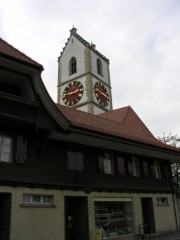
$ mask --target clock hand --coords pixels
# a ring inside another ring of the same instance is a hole
[[[102,95],[107,98],[107,95],[101,91],[97,88],[96,90]]]
[[[64,93],[63,96],[71,95],[78,92],[80,90],[78,89],[77,89],[72,92]]]

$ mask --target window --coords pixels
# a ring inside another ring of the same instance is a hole
[[[102,63],[100,59],[98,57],[97,62],[97,73],[102,76],[103,76],[102,65]]]
[[[118,173],[121,175],[125,175],[125,171],[124,158],[122,157],[118,157],[117,159],[118,169]]]
[[[12,139],[11,137],[3,136],[0,135],[0,161],[3,162],[11,162],[12,148]]]
[[[73,57],[70,59],[69,66],[69,75],[71,75],[77,72],[77,65],[75,57]]]
[[[161,174],[160,163],[157,161],[155,161],[155,172],[156,178],[161,178]]]
[[[54,200],[52,195],[46,195],[30,194],[23,194],[22,205],[25,206],[53,206],[53,202]]]
[[[94,201],[95,201],[94,206],[95,204],[95,223],[96,227],[100,227],[104,229],[105,235],[108,239],[108,237],[113,237],[131,234],[134,232],[134,221],[133,216],[132,199],[130,198],[95,198]]]
[[[165,197],[161,197],[157,198],[157,205],[163,206],[167,206],[168,204],[168,199]]]
[[[113,156],[112,154],[104,153],[103,156],[99,156],[99,168],[101,173],[109,174],[113,174],[114,172]]]
[[[140,176],[139,160],[138,158],[137,158],[133,158],[129,160],[128,163],[128,171],[129,175],[135,176],[138,177]]]
[[[67,153],[68,157],[67,155],[68,161],[67,159],[68,163],[68,169],[70,170],[83,171],[83,153],[79,151],[68,150],[68,155]]]

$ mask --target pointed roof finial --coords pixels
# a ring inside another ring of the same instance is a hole
[[[96,45],[91,41],[91,49],[95,50],[96,49]]]
[[[74,24],[72,28],[70,31],[70,35],[76,34],[77,32],[77,30],[74,26]]]

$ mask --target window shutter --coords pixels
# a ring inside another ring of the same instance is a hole
[[[149,162],[143,161],[143,172],[145,177],[150,177],[150,173],[148,163]]]
[[[103,173],[104,173],[104,159],[102,154],[99,154],[98,158],[99,168],[100,172]]]
[[[124,159],[123,157],[118,157],[117,160],[118,168],[118,172],[120,175],[124,175],[125,173]]]
[[[75,153],[76,165],[76,170],[81,171],[83,171],[83,154],[79,152],[77,152]]]
[[[75,169],[75,152],[69,150],[67,156],[68,169],[73,170]]]
[[[164,164],[164,174],[165,178],[170,178],[171,177],[171,173],[170,166],[168,164]]]
[[[17,138],[17,142],[16,157],[16,163],[21,164],[25,164],[27,160],[27,138],[26,138],[22,136],[18,136]]]

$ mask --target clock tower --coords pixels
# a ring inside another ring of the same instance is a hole
[[[112,110],[112,101],[111,88],[109,66],[109,60],[98,51],[96,49],[95,45],[89,43],[77,34],[77,29],[73,27],[70,31],[70,36],[58,59],[58,103],[66,106],[71,107],[90,113],[95,114],[99,114],[107,111]]]

